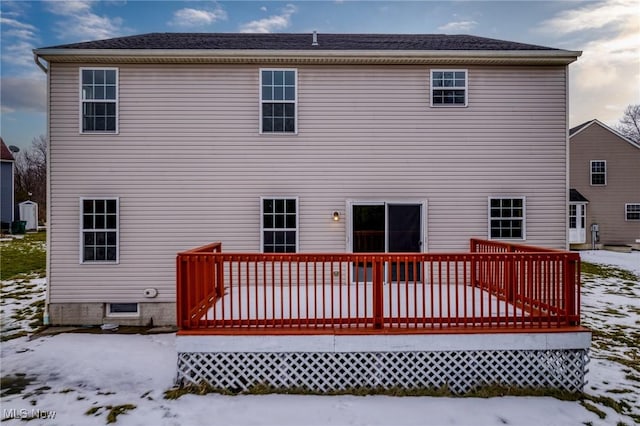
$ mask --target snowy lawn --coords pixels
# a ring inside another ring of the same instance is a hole
[[[34,418],[28,425],[103,425],[111,421],[124,425],[404,425],[632,425],[640,422],[640,358],[639,349],[640,319],[640,253],[585,252],[582,259],[597,265],[612,265],[604,267],[583,266],[583,323],[595,331],[585,391],[587,395],[582,401],[563,401],[549,397],[518,397],[466,398],[432,397],[257,395],[228,396],[212,394],[202,396],[186,395],[176,400],[164,399],[164,392],[173,386],[176,366],[175,334],[141,335],[68,333],[32,339],[20,337],[3,342],[1,349],[2,386],[1,394],[2,418],[10,424],[22,424],[18,418]],[[24,282],[2,282],[3,328],[6,315],[42,299],[43,279]],[[14,319],[10,327],[15,334],[18,325],[24,330],[31,331],[26,320]]]

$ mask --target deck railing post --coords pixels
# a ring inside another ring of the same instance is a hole
[[[383,296],[383,266],[384,262],[379,258],[373,258],[372,266],[373,264],[373,310],[374,328],[379,329],[383,327],[383,309],[384,305]]]
[[[184,303],[184,299],[182,295],[184,283],[182,275],[182,267],[181,269],[182,260],[181,255],[177,255],[176,260],[176,322],[178,329],[182,328],[182,322],[183,314],[184,310],[182,304]]]
[[[478,281],[476,265],[476,258],[473,254],[477,252],[477,241],[474,239],[470,239],[470,253],[472,254],[470,260],[470,284],[473,288],[478,286]]]
[[[216,283],[215,281],[216,297],[220,297],[224,296],[224,267],[223,258],[221,254],[215,255],[214,253],[215,277]]]
[[[577,276],[577,261],[569,257],[565,257],[565,292],[564,296],[565,302],[565,307],[568,319],[569,325],[578,325],[579,323],[579,317],[577,317],[576,306]],[[578,320],[575,320],[576,316]]]
[[[507,256],[505,259],[506,270],[505,273],[506,298],[510,303],[514,302],[515,298],[515,277],[514,256]],[[508,246],[507,252],[512,254],[515,250],[512,246]]]

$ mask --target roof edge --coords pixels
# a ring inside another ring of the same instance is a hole
[[[422,51],[408,50],[320,50],[316,51],[302,50],[260,50],[254,49],[238,50],[204,49],[82,49],[45,48],[32,50],[34,54],[50,62],[103,61],[107,59],[112,62],[120,61],[129,63],[136,62],[211,62],[236,63],[271,62],[340,62],[344,63],[373,62],[390,62],[397,61],[401,63],[440,60],[460,60],[493,63],[497,61],[504,61],[508,63],[549,63],[566,65],[575,61],[583,53],[579,51],[554,50],[484,51],[458,50],[426,50]]]
[[[569,140],[570,139],[581,133],[588,128],[595,124],[599,125],[622,139],[636,148],[640,149],[640,144],[639,144],[628,138],[616,130],[603,123],[597,119],[593,119],[585,123],[583,123],[582,127],[573,134],[569,136]]]

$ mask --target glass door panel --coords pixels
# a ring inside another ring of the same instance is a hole
[[[378,205],[353,205],[353,214],[352,218],[353,234],[353,253],[385,253],[385,229],[386,225],[385,212],[385,204]],[[372,282],[372,266],[370,262],[359,262],[354,268],[354,281],[361,282]]]
[[[422,210],[421,205],[409,204],[388,204],[388,253],[406,253],[421,252],[422,238],[421,225]],[[412,262],[397,262],[391,265],[392,281],[420,280],[420,267]]]

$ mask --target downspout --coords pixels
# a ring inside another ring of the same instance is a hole
[[[39,68],[46,74],[48,74],[48,69],[40,62],[40,58],[35,52],[34,55],[34,61]]]
[[[46,278],[45,303],[43,317],[43,325],[46,326],[50,325],[49,307],[50,303],[50,274],[51,232],[50,233],[51,220],[51,162],[50,117],[50,78],[49,69],[40,61],[40,57],[34,52],[34,61],[39,68],[47,75],[47,92],[46,96],[47,118],[47,123],[46,127],[47,131],[47,163],[46,176],[47,180],[46,189],[46,198],[47,202],[46,217],[46,222],[47,226],[46,233]]]

